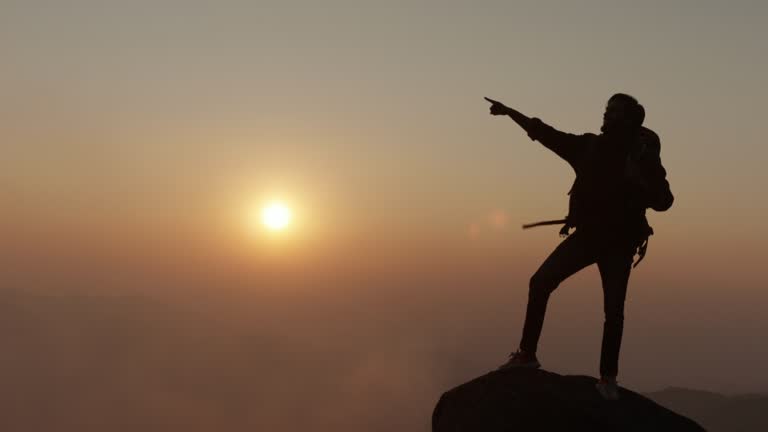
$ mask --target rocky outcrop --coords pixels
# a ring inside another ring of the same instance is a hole
[[[584,376],[563,376],[547,371],[531,369],[513,369],[502,371],[494,371],[463,384],[443,394],[433,412],[432,425],[433,432],[576,431],[703,431],[704,429],[695,422],[655,403],[649,399],[624,388],[620,389],[620,399],[616,401],[603,400],[595,389],[596,378]]]

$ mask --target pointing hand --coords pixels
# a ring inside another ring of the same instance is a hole
[[[490,108],[490,114],[495,116],[500,115],[507,115],[510,109],[500,102],[491,99],[485,96],[484,99],[492,104]]]

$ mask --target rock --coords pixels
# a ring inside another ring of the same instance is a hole
[[[543,370],[531,369],[510,369],[503,371],[494,371],[463,384],[443,394],[433,412],[432,423],[432,432],[449,432],[570,431],[703,431],[704,429],[695,422],[655,403],[649,399],[624,388],[620,388],[620,399],[616,401],[605,401],[595,390],[596,378],[584,376],[564,376]]]

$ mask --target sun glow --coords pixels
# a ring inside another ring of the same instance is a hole
[[[284,229],[291,223],[292,217],[292,211],[285,205],[278,202],[274,202],[264,207],[261,212],[261,223],[268,229],[274,231],[279,231]]]

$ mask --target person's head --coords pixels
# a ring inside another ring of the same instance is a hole
[[[645,117],[645,111],[642,105],[633,97],[627,94],[621,93],[617,93],[609,98],[603,118],[602,132],[635,132],[641,127]]]

